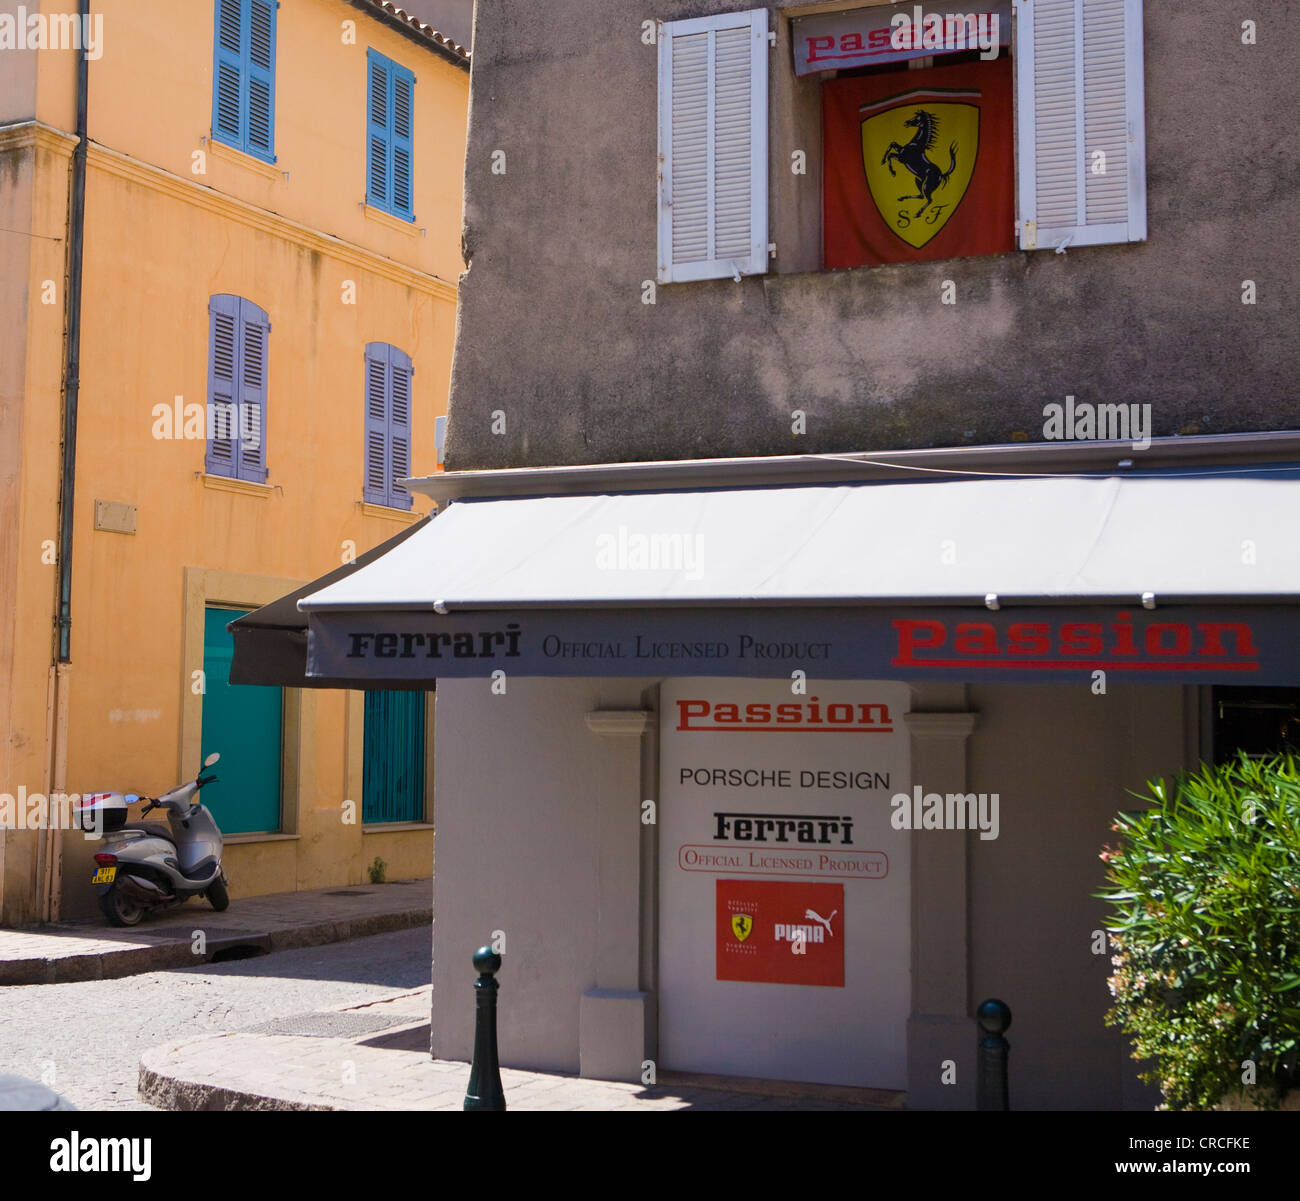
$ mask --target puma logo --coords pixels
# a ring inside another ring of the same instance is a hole
[[[809,909],[805,911],[805,919],[811,921],[815,921],[825,928],[827,935],[833,935],[831,923],[839,910],[834,910],[830,916],[826,918],[822,917],[813,910]]]

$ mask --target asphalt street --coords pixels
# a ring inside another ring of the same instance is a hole
[[[275,1019],[374,1000],[393,992],[430,983],[431,934],[425,926],[360,939],[229,962],[98,981],[0,988],[0,1071],[43,1080],[80,1109],[142,1110],[150,1108],[136,1099],[139,1055],[149,1047],[208,1034],[232,1032]]]

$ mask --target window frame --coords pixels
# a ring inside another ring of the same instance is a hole
[[[1143,0],[1119,0],[1124,18],[1124,81],[1130,140],[1128,144],[1128,209],[1125,221],[1107,225],[1081,226],[1057,230],[1034,225],[1035,211],[1026,207],[1026,189],[1034,187],[1035,164],[1026,158],[1024,89],[1032,83],[1032,62],[1026,67],[1026,46],[1033,33],[1029,19],[1038,0],[1013,0],[1009,48],[1013,74],[1014,237],[1016,254],[1058,248],[1065,240],[1065,248],[1142,243],[1148,239],[1148,161],[1145,113],[1146,107],[1145,33]],[[773,233],[781,249],[780,259],[773,262],[772,270],[781,274],[822,273],[842,269],[826,267],[824,252],[824,153],[821,143],[821,85],[840,74],[835,71],[798,76],[794,64],[794,23],[801,18],[876,8],[911,13],[909,0],[844,0],[838,4],[782,11],[777,40],[790,42],[783,67],[785,74],[773,76],[774,106],[782,106],[805,140],[799,144],[808,151],[806,176],[818,178],[816,243],[809,224],[801,220],[794,194],[799,184],[792,185],[775,150],[772,165]],[[805,81],[820,78],[816,101],[809,95]],[[933,64],[942,64],[945,57],[934,57]]]

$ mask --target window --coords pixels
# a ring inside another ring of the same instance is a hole
[[[1300,755],[1300,688],[1220,686],[1212,689],[1212,742],[1214,762],[1222,763],[1235,759],[1240,751],[1254,757],[1269,757],[1288,752]]]
[[[957,53],[912,58],[851,73],[822,83],[823,155],[823,266],[830,268],[926,261],[1013,252],[1015,248],[1014,152],[1012,63],[1003,52],[989,60]]]
[[[437,468],[441,470],[445,464],[446,436],[448,419],[445,415],[435,417],[435,443]]]
[[[212,131],[214,139],[268,162],[274,162],[274,86],[277,0],[215,0],[214,75]]]
[[[426,694],[421,691],[369,691],[365,693],[363,771],[363,824],[423,821],[425,808],[425,742]]]
[[[659,282],[744,276],[768,271],[768,187],[775,187],[775,225],[790,243],[780,254],[786,270],[1139,241],[1146,239],[1143,26],[1142,0],[986,0],[956,14],[951,4],[844,5],[789,20],[793,59],[778,60],[768,49],[768,9],[661,24],[659,32]],[[822,245],[802,215],[806,187],[822,180]],[[776,126],[795,132],[805,164],[787,175],[791,146],[767,147]],[[854,217],[880,227],[865,237],[855,229],[847,260],[830,242]],[[768,86],[784,107],[777,125],[768,124]],[[920,109],[930,113],[925,125],[909,124]]]
[[[261,484],[268,480],[265,447],[268,353],[270,326],[266,312],[248,300],[225,294],[211,297],[206,472]]]
[[[367,134],[367,180],[366,203],[411,222],[415,220],[413,205],[413,119],[415,76],[406,68],[371,50],[368,55]]]
[[[364,498],[368,502],[408,510],[412,508],[412,496],[398,481],[410,475],[412,363],[410,358],[398,348],[382,343],[369,343],[365,351]]]

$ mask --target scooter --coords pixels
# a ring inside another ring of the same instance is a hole
[[[217,780],[216,775],[199,773],[196,779],[154,798],[118,793],[101,793],[84,796],[80,802],[81,828],[102,833],[104,848],[93,856],[97,869],[92,878],[102,911],[112,926],[136,926],[150,911],[180,904],[194,895],[204,895],[216,912],[229,907],[228,882],[221,865],[223,838],[210,811],[197,798],[200,788]],[[167,811],[168,826],[157,822],[126,823],[128,805],[140,800],[148,801],[142,816],[159,807]],[[221,755],[214,752],[203,761],[206,769],[217,763]]]

